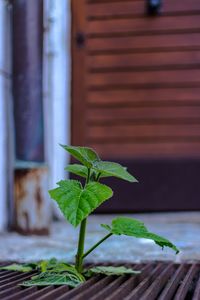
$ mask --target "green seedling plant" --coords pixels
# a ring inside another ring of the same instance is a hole
[[[111,224],[100,224],[108,233],[89,249],[85,251],[85,239],[86,235],[87,219],[90,214],[103,203],[113,196],[113,192],[110,187],[100,182],[102,178],[113,176],[132,183],[136,183],[137,179],[128,172],[126,168],[117,163],[105,161],[101,160],[98,154],[92,148],[61,145],[75,159],[79,161],[79,164],[69,164],[66,168],[67,171],[84,178],[84,184],[82,185],[81,181],[70,179],[58,181],[56,188],[50,190],[49,194],[52,199],[56,201],[65,219],[74,227],[80,227],[79,232],[78,245],[75,260],[75,265],[70,265],[63,262],[58,262],[54,259],[47,261],[43,261],[38,264],[33,265],[40,273],[22,284],[25,286],[40,285],[57,285],[66,284],[72,287],[76,286],[95,274],[114,275],[118,276],[124,274],[135,274],[139,273],[131,268],[106,266],[99,266],[88,269],[84,269],[84,260],[99,246],[113,235],[122,235],[153,240],[160,248],[168,247],[172,249],[177,253],[179,252],[176,246],[167,239],[149,231],[142,221],[128,217],[117,217],[113,219]],[[30,269],[31,265],[26,265],[21,267]],[[18,271],[20,268],[18,265]]]

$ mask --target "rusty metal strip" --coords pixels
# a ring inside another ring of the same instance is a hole
[[[19,168],[15,170],[14,191],[14,206],[13,229],[14,229],[23,234],[32,234],[45,235],[49,233],[49,227],[51,218],[51,214],[50,205],[48,194],[48,171],[47,167],[43,166],[39,166],[35,167],[26,165],[28,166],[19,169]]]

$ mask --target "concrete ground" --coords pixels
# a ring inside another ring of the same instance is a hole
[[[91,254],[89,255],[87,260],[93,262],[119,261],[132,262],[137,262],[149,260],[172,260],[178,262],[187,260],[190,261],[200,260],[200,213],[192,212],[187,212],[183,213],[161,213],[145,214],[129,215],[144,221],[150,230],[171,240],[182,251],[177,255],[170,249],[162,249],[149,240],[139,239],[122,236],[113,236],[109,239]],[[45,259],[49,259],[54,257],[72,262],[74,257],[77,243],[78,229],[75,230],[70,224],[66,224],[63,220],[63,222],[53,222],[49,237],[33,236],[23,236],[16,233],[6,233],[0,234],[0,261],[10,260],[17,261],[31,261]],[[106,234],[105,230],[98,225],[104,223],[110,224],[114,215],[94,215],[89,218],[88,222],[86,244],[86,250]]]

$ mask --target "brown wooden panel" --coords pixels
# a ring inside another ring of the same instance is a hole
[[[114,212],[116,213],[142,211],[149,211],[192,210],[200,210],[200,204],[199,200],[200,190],[199,180],[200,176],[200,159],[187,159],[178,157],[178,159],[160,159],[156,157],[155,159],[139,159],[138,157],[129,159],[124,157],[120,160],[116,157],[116,161],[121,163],[122,165],[127,166],[129,171],[136,176],[139,181],[139,184],[132,184],[112,178],[109,178],[104,182],[113,188],[114,192],[114,198],[110,201],[106,201],[100,208],[100,212]],[[114,158],[111,155],[106,158],[109,160]]]
[[[181,88],[160,89],[158,88],[145,90],[145,89],[112,90],[107,90],[89,91],[87,99],[89,106],[107,107],[120,106],[124,107],[127,106],[142,106],[169,105],[173,106],[176,105],[183,105],[186,103],[191,106],[200,104],[200,88],[190,88],[181,87]]]
[[[199,124],[200,122],[200,107],[192,108],[194,107],[146,107],[128,108],[97,108],[91,109],[87,111],[87,118],[90,123],[95,124],[99,124],[123,122],[127,121],[135,123],[139,121],[144,123],[143,124],[153,123],[157,121],[165,124],[170,122],[170,120],[175,120],[175,122],[179,122],[179,119],[182,120],[182,124],[184,124],[184,119],[192,120]]]
[[[89,141],[94,142],[98,140],[103,142],[113,140],[119,139],[120,136],[124,139],[135,138],[141,137],[142,138],[148,138],[152,137],[156,138],[165,137],[173,137],[171,138],[178,137],[184,138],[191,137],[195,137],[200,138],[200,124],[180,124],[182,125],[176,124],[147,124],[149,125],[134,124],[120,125],[116,124],[114,125],[110,125],[100,126],[96,125],[88,127],[88,137]]]
[[[78,33],[84,31],[86,23],[85,16],[85,0],[79,0],[78,4],[77,6],[77,1],[71,1],[72,15],[72,75],[72,116],[71,120],[72,134],[72,144],[77,145],[85,145],[85,125],[84,127],[86,106],[85,97],[85,56],[86,58],[85,51],[86,51],[85,47],[80,47],[77,43],[77,39]]]
[[[184,52],[178,51],[180,52],[174,51],[176,52],[169,52],[166,56],[166,53],[131,53],[110,55],[108,54],[92,56],[88,56],[87,62],[87,66],[89,70],[97,70],[97,71],[113,69],[114,70],[128,69],[139,70],[143,70],[156,68],[160,69],[179,68],[200,68],[200,51],[190,51]]]
[[[102,3],[102,1],[97,3],[88,4],[86,9],[88,18],[100,18],[111,17],[109,18],[116,17],[122,17],[139,15],[144,16],[145,12],[145,1],[130,1],[122,0],[124,1]],[[189,14],[196,13],[200,12],[200,0],[168,0],[167,1],[163,1],[162,14],[170,14],[191,13]]]
[[[122,0],[86,0],[86,3],[90,4],[101,3],[110,3],[114,2],[115,3],[120,1]],[[128,1],[144,1],[142,0],[125,0]]]
[[[154,159],[163,158],[167,159],[171,158],[175,159],[179,158],[200,158],[200,141],[191,143],[185,142],[174,142],[168,143],[170,142],[156,143],[155,142],[149,143],[124,143],[126,142],[121,143],[119,142],[103,144],[102,143],[98,144],[92,143],[89,145],[94,148],[99,154],[102,158],[107,159],[110,154],[112,154],[112,158],[131,159],[136,158],[149,159],[156,158]]]
[[[109,52],[113,53],[121,51],[132,52],[139,52],[143,51],[147,52],[158,51],[166,51],[164,52],[173,51],[181,51],[197,49],[198,51],[200,48],[200,39],[198,33],[186,33],[182,34],[154,35],[134,36],[130,36],[116,37],[112,36],[108,38],[88,38],[87,43],[88,50],[90,54],[103,52],[104,53]]]
[[[89,35],[108,35],[119,33],[129,33],[127,32],[136,33],[140,33],[144,32],[146,34],[147,32],[154,33],[158,32],[161,33],[169,32],[174,31],[172,32],[178,31],[182,32],[186,31],[199,30],[200,26],[200,20],[199,16],[193,15],[195,16],[158,16],[155,18],[140,18],[120,19],[112,20],[108,19],[102,21],[96,20],[88,22],[87,31]]]
[[[180,70],[166,71],[161,71],[155,71],[133,72],[116,72],[96,73],[92,73],[88,74],[87,79],[87,85],[90,87],[98,87],[96,88],[102,87],[130,85],[137,86],[153,86],[151,85],[158,86],[174,86],[179,85],[191,87],[189,86],[200,86],[200,70],[190,70],[184,71]]]
[[[181,208],[180,199],[188,200],[193,191],[196,200],[198,182],[190,189],[188,181],[194,182],[197,172],[196,164],[191,161],[200,162],[200,0],[164,0],[161,15],[152,18],[145,15],[145,0],[81,0],[81,4],[74,0],[75,18],[79,16],[81,21],[74,25],[72,41],[73,45],[73,100],[73,143],[88,145],[95,148],[100,154],[103,159],[115,158],[130,162],[124,165],[137,165],[136,161],[140,161],[136,175],[140,174],[138,180],[144,183],[141,189],[146,192],[137,194],[138,200],[136,206],[132,200],[132,191],[117,183],[120,192],[128,191],[127,200],[120,206],[117,198],[111,205],[112,211],[130,209],[149,209],[153,203],[155,210],[161,207],[165,209]],[[86,42],[82,48],[77,48],[76,37],[81,32],[86,38]],[[188,158],[188,169],[190,173],[185,181],[185,162]],[[186,208],[197,208],[195,200]],[[159,206],[160,199],[165,199],[166,206]],[[145,187],[143,176],[149,181],[149,185]],[[174,179],[170,182],[171,175],[171,171]],[[181,179],[177,186],[175,181]],[[144,172],[139,174],[142,167]],[[150,182],[156,177],[156,181]],[[181,161],[180,165],[175,163]],[[187,185],[187,191],[184,190]]]

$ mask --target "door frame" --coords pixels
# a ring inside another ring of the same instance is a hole
[[[43,62],[43,99],[44,107],[45,137],[45,155],[49,170],[49,187],[52,188],[60,179],[64,179],[68,175],[64,168],[69,161],[69,156],[58,144],[70,144],[71,134],[71,0],[62,0],[58,1],[52,0],[44,0],[44,39]],[[52,204],[55,215],[60,218],[61,215],[56,205]]]
[[[8,209],[9,205],[8,201],[9,195],[8,190],[9,176],[9,172],[11,165],[11,160],[10,141],[9,128],[8,124],[9,120],[8,111],[9,110],[12,97],[11,94],[11,13],[12,15],[11,6],[5,1],[0,1],[0,175],[0,232],[6,229],[8,224],[9,217],[9,213]]]

